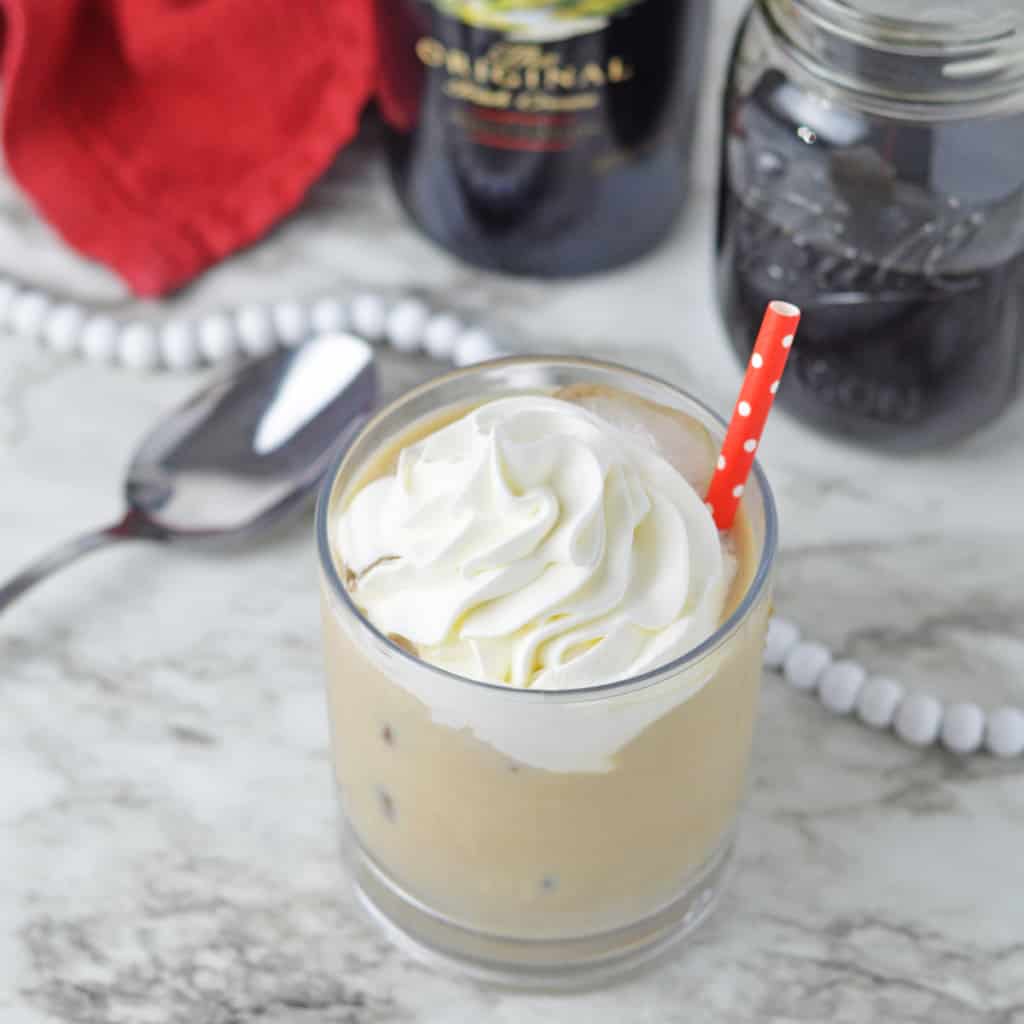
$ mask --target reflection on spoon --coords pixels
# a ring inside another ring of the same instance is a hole
[[[363,343],[339,345],[337,335],[310,340],[303,348],[302,358],[293,365],[289,374],[283,378],[277,393],[262,419],[256,432],[253,446],[256,453],[263,455],[278,449],[331,405],[338,397],[337,386],[339,380],[356,379],[370,361],[369,348]]]
[[[339,334],[312,339],[296,349],[284,350],[245,365],[212,384],[162,420],[140,445],[125,476],[126,516],[117,524],[76,538],[37,562],[0,588],[0,611],[45,577],[84,554],[120,539],[145,539],[165,541],[208,540],[249,537],[269,527],[304,505],[341,449],[349,443],[377,403],[377,382],[372,349],[354,336]]]

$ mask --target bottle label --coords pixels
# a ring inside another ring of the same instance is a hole
[[[637,73],[635,45],[616,51],[615,33],[606,31],[630,9],[645,4],[648,0],[563,0],[551,3],[510,0],[429,0],[440,16],[434,33],[423,34],[416,42],[416,56],[420,64],[439,80],[442,93],[452,104],[452,114],[464,136],[477,145],[498,150],[558,153],[575,147],[587,137],[599,137],[603,129],[596,115],[607,101],[610,91],[635,79]]]
[[[606,27],[610,18],[642,0],[555,0],[551,2],[523,0],[432,0],[442,12],[475,27],[500,32],[517,41],[549,42],[600,30]]]

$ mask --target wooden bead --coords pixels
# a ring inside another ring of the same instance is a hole
[[[457,367],[467,367],[499,357],[503,354],[496,343],[487,332],[479,328],[468,330],[459,337],[455,344],[452,360]]]
[[[786,657],[800,641],[800,630],[795,624],[775,615],[770,621],[767,633],[763,658],[764,664],[771,669],[780,669],[783,665]]]
[[[111,363],[117,355],[119,327],[116,321],[107,315],[96,315],[89,318],[83,327],[81,337],[81,350],[88,360],[95,363]]]
[[[901,703],[894,720],[894,728],[898,736],[912,746],[925,747],[934,743],[941,732],[943,707],[936,698],[926,694],[916,693],[910,695]]]
[[[82,307],[74,304],[66,303],[52,308],[47,316],[42,328],[44,341],[54,352],[63,355],[73,354],[80,346],[82,330],[85,322],[85,313]]]
[[[370,293],[365,293],[354,297],[350,307],[350,317],[353,328],[357,334],[369,341],[378,341],[383,337],[387,315],[386,305],[380,296]]]
[[[972,703],[954,703],[945,709],[940,737],[943,745],[953,753],[964,755],[975,753],[983,744],[986,720],[981,708]]]
[[[857,698],[867,676],[866,670],[859,664],[849,659],[832,663],[824,672],[819,682],[819,697],[826,708],[836,714],[845,715],[850,713],[856,705]]]
[[[222,313],[214,313],[203,317],[198,323],[197,331],[199,350],[205,360],[213,364],[222,363],[237,356],[240,350],[239,341],[234,324],[228,316]]]
[[[277,343],[276,328],[269,312],[263,307],[256,305],[245,305],[235,313],[235,325],[241,350],[250,357],[258,357],[267,354],[273,350]]]
[[[802,642],[796,645],[785,658],[783,669],[786,681],[797,690],[812,691],[816,688],[821,677],[832,661],[831,653],[822,644]]]
[[[884,677],[873,677],[865,682],[857,698],[856,712],[861,721],[872,728],[881,729],[889,728],[905,695],[904,687],[894,680]]]
[[[305,307],[298,302],[287,301],[276,303],[272,309],[272,318],[280,343],[289,347],[297,345],[306,340],[310,332],[309,316]]]
[[[344,303],[339,299],[332,297],[325,297],[316,301],[311,310],[310,320],[313,330],[318,334],[329,334],[344,330],[348,324],[348,314]]]
[[[8,315],[8,322],[13,335],[34,339],[40,336],[43,324],[52,306],[50,299],[40,291],[27,291],[16,294],[12,300]]]
[[[15,297],[18,293],[18,288],[12,281],[0,278],[0,329],[5,328],[8,324],[9,313]]]
[[[458,318],[450,314],[439,314],[430,319],[424,331],[424,346],[426,351],[432,358],[440,360],[451,360],[457,340],[464,333],[464,327]]]
[[[429,317],[429,310],[421,301],[409,299],[398,303],[387,316],[385,330],[388,341],[397,351],[408,353],[414,352],[421,347]]]
[[[985,733],[985,745],[987,750],[996,757],[1005,758],[1012,758],[1024,753],[1024,712],[1016,708],[1002,707],[989,713]]]
[[[161,364],[157,333],[151,324],[137,321],[126,324],[121,328],[118,339],[118,359],[125,366],[131,369],[141,371],[157,370]]]
[[[159,339],[161,352],[164,362],[170,369],[183,372],[196,368],[202,361],[196,329],[192,322],[183,318],[176,318],[168,321],[161,327]]]

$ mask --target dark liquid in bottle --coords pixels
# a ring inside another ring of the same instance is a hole
[[[719,220],[718,279],[720,301],[733,343],[742,358],[748,357],[767,301],[780,297],[801,305],[804,316],[779,398],[792,412],[824,429],[895,450],[928,448],[963,437],[1000,414],[1016,392],[1024,342],[1024,259],[1021,255],[1022,190],[996,173],[984,181],[990,152],[977,146],[1005,145],[1007,132],[1024,154],[1022,119],[964,125],[905,126],[881,131],[867,122],[823,120],[812,129],[786,106],[799,95],[784,78],[769,77],[733,113],[733,125],[742,124],[742,135],[727,141]],[[1024,165],[1007,171],[1024,181]]]
[[[395,4],[384,23],[386,74],[401,78],[405,109],[393,138],[391,161],[397,193],[414,220],[435,240],[469,262],[505,271],[549,276],[580,274],[615,266],[641,255],[665,236],[685,198],[708,9],[708,0],[637,0],[578,5],[581,10],[601,11],[599,18],[580,18],[578,35],[569,17],[564,38],[531,37],[470,25],[437,0],[388,0]],[[551,5],[556,15],[572,5]]]

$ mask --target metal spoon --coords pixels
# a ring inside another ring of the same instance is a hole
[[[317,486],[340,448],[348,444],[376,404],[377,380],[371,347],[353,336],[338,334],[318,338],[250,363],[210,385],[161,421],[139,446],[127,470],[125,482],[126,513],[119,523],[78,537],[49,553],[0,588],[0,611],[41,580],[85,554],[119,540],[190,541],[249,537],[279,521],[301,506]]]

